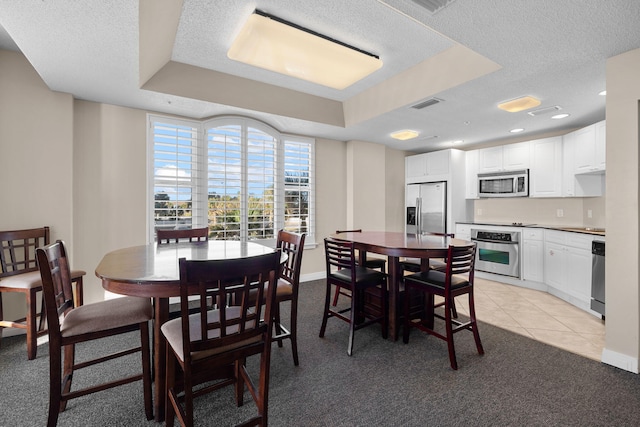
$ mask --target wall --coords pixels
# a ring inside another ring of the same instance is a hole
[[[2,185],[0,204],[0,230],[9,230],[49,226],[51,230],[51,240],[65,239],[71,256],[79,252],[73,243],[72,225],[75,214],[72,208],[73,198],[71,187],[73,175],[72,150],[73,98],[69,95],[49,90],[25,58],[16,52],[0,50],[0,181]],[[24,296],[3,294],[5,317],[15,319],[24,316]]]
[[[638,261],[640,257],[639,201],[639,152],[638,148],[640,128],[639,108],[640,90],[640,48],[608,59],[606,68],[607,98],[606,104],[607,138],[606,154],[607,162],[606,203],[607,259],[605,276],[606,284],[606,338],[603,361],[626,370],[638,373],[638,361],[640,357],[640,276]]]
[[[557,226],[581,226],[605,228],[605,196],[590,198],[526,198],[484,199],[474,201],[474,222],[502,222],[506,223],[519,222],[533,224]],[[557,209],[563,210],[563,217],[557,217]],[[592,211],[590,219],[587,211]]]

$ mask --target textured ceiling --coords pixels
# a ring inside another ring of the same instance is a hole
[[[334,0],[316,1],[294,0],[217,1],[199,0],[103,0],[0,0],[0,48],[21,51],[52,90],[72,93],[76,98],[198,118],[227,114],[240,114],[258,118],[285,132],[344,140],[361,140],[385,144],[395,148],[421,152],[451,147],[454,140],[464,140],[454,146],[463,148],[512,139],[509,129],[522,126],[521,140],[566,131],[604,119],[605,99],[597,93],[605,89],[606,58],[640,47],[640,3],[636,0],[542,0],[532,1],[496,0],[456,0],[433,15],[411,0]],[[250,13],[256,8],[381,56],[383,68],[341,92],[230,61],[225,55],[228,47]],[[529,94],[542,100],[541,108],[558,105],[571,116],[562,120],[550,120],[550,115],[530,116],[526,112],[506,113],[496,108],[497,103]],[[144,40],[138,15],[161,16],[167,5],[176,5],[178,12],[168,18],[178,25],[165,39],[150,37],[158,44],[152,50]],[[405,127],[422,132],[418,140],[396,142],[388,134]],[[146,54],[161,62],[151,79],[141,78],[141,69],[146,63]],[[433,95],[444,101],[420,111],[409,107]],[[256,87],[270,99],[243,98],[243,91]],[[224,92],[238,93],[236,99],[223,96]],[[170,55],[162,60],[163,46]],[[204,79],[188,81],[196,75]]]

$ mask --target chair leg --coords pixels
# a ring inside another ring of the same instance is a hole
[[[322,322],[320,330],[319,337],[324,337],[327,321],[329,314],[330,307],[331,289],[331,285],[327,280],[325,298],[325,303]],[[336,286],[336,291],[338,288]]]
[[[382,322],[382,335],[383,339],[388,339],[389,323],[388,296],[388,292],[385,285],[382,289],[382,313],[383,317]]]
[[[290,311],[291,315],[290,320],[290,337],[292,352],[293,360],[295,366],[299,366],[298,352],[297,343],[297,301],[292,300],[291,302]]]
[[[410,288],[405,282],[405,292],[403,304],[404,319],[403,326],[403,341],[406,345],[409,341],[409,335],[411,326],[410,305]]]
[[[339,297],[340,293],[340,289],[337,285],[335,291],[335,292],[332,304],[335,307],[337,304]]]
[[[62,395],[63,397],[71,391],[72,382],[73,376],[73,371],[75,363],[75,345],[71,344],[63,347],[64,354],[63,373]],[[62,400],[60,404],[60,412],[63,412],[66,408],[67,400]]]
[[[150,358],[151,360],[149,326],[148,321],[140,324],[142,368],[143,394],[145,413],[147,420],[153,419],[152,396]]]
[[[477,322],[476,320],[474,299],[473,294],[473,289],[469,294],[469,307],[470,319],[472,323],[472,330],[478,353],[483,356],[484,352],[483,347],[480,339]]]
[[[280,336],[283,332],[283,330],[281,326],[280,309],[280,303],[276,302],[274,309],[274,326],[276,331],[276,335]],[[277,339],[278,347],[283,347],[283,342],[282,338],[278,338],[280,339]]]
[[[351,304],[351,309],[349,327],[349,336],[347,352],[350,357],[352,355],[354,339],[355,327],[357,319],[358,310],[357,307],[358,301],[358,297],[361,293],[354,290],[352,293]]]
[[[62,367],[61,354],[61,350],[59,347],[55,346],[50,343],[49,349],[50,349],[49,361],[50,369],[49,406],[47,426],[50,427],[55,427],[57,424],[58,417],[61,407],[61,395],[62,393],[61,388],[62,380],[61,373]]]
[[[32,289],[26,293],[26,299],[27,311],[26,318],[27,350],[28,360],[32,360],[36,358],[37,352],[37,330],[36,326],[37,308],[36,306],[37,302],[36,294],[37,290]]]
[[[448,297],[446,297],[445,304],[445,322],[446,334],[449,356],[451,368],[455,370],[458,368],[457,363],[454,344],[453,338],[452,317],[452,313],[450,303],[451,299]]]
[[[166,378],[165,385],[166,389],[165,402],[165,427],[173,427],[174,423],[175,413],[174,404],[178,403],[176,399],[174,399],[173,393],[175,385],[175,369],[176,361],[168,343],[166,344]]]

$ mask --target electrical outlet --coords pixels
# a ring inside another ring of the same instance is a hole
[[[588,218],[592,218],[593,217],[593,213],[591,209],[587,210],[587,216]]]
[[[557,209],[557,217],[560,218],[564,216],[564,214],[563,209]]]
[[[482,211],[483,212],[481,208],[478,208],[477,210],[477,214],[478,216],[482,215]]]

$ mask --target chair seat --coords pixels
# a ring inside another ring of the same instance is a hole
[[[42,282],[40,272],[40,270],[3,277],[0,281],[0,287],[16,289],[22,289],[27,290],[42,287]],[[71,270],[71,279],[72,281],[85,275],[87,272],[80,270]]]
[[[64,338],[100,331],[104,331],[120,327],[148,321],[152,318],[152,307],[149,298],[129,297],[122,297],[77,307],[67,314],[61,326],[61,333]]]
[[[358,285],[370,283],[377,284],[387,276],[379,271],[364,267],[360,266],[355,266],[356,274],[356,285]],[[351,283],[351,269],[346,268],[331,272],[331,276],[336,279],[347,283]]]
[[[169,321],[162,325],[161,330],[167,341],[179,359],[184,362],[182,323],[182,318],[178,318]],[[262,338],[260,334],[246,340],[240,341],[232,344],[192,353],[193,360],[198,360],[248,345],[260,342]],[[200,326],[200,313],[189,315],[189,324],[191,340],[193,342],[201,339]],[[240,318],[241,312],[240,308],[235,306],[226,307],[226,313],[227,321]],[[214,323],[219,321],[219,309],[207,311],[207,318],[209,323]],[[220,337],[220,329],[211,329],[209,332],[209,338],[215,338]],[[227,335],[238,332],[238,325],[227,327]],[[254,322],[247,322],[252,325]]]
[[[430,270],[426,272],[422,272],[406,276],[403,280],[407,281],[418,282],[431,287],[441,288],[444,292],[446,273],[436,270]],[[469,286],[469,281],[463,276],[453,275],[451,279],[451,290],[454,290]]]

